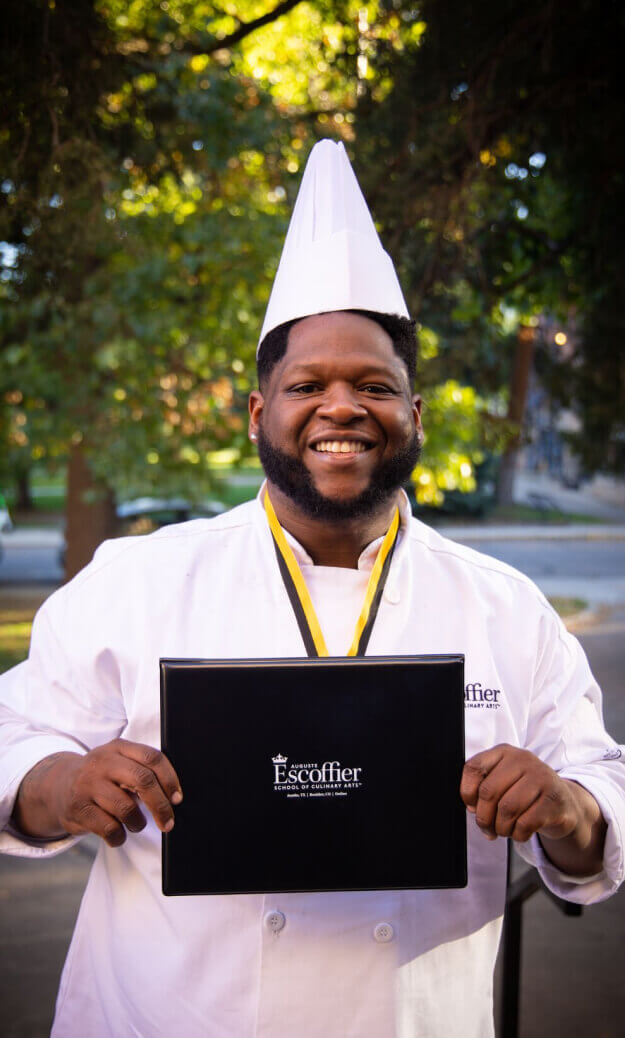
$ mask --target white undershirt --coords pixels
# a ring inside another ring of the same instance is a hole
[[[346,656],[352,641],[357,620],[364,600],[370,572],[365,570],[309,565],[303,565],[301,569],[317,615],[329,654],[333,656]]]
[[[308,589],[330,656],[346,656],[352,642],[356,625],[364,600],[371,571],[384,538],[380,537],[369,544],[360,555],[357,569],[314,565],[306,550],[284,529],[285,535],[295,555]],[[402,532],[400,527],[397,545],[400,541]]]

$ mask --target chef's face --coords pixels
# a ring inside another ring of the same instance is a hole
[[[307,317],[292,326],[286,353],[271,372],[263,392],[257,391],[250,396],[250,432],[257,437],[260,458],[268,478],[307,514],[330,520],[368,514],[386,502],[409,477],[418,458],[421,439],[420,398],[412,396],[407,370],[394,349],[389,334],[373,320],[344,311]]]

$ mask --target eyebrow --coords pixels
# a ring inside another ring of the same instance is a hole
[[[299,363],[293,367],[288,369],[283,372],[283,377],[292,378],[297,377],[324,374],[326,366],[313,361],[308,363]],[[372,364],[363,367],[359,373],[357,378],[370,377],[377,377],[389,379],[398,380],[399,376],[385,367],[379,366]]]

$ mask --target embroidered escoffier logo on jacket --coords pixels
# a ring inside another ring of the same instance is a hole
[[[602,759],[605,760],[617,760],[622,758],[622,751],[620,747],[615,747],[610,749],[604,753]]]
[[[465,701],[465,707],[469,708],[486,709],[498,709],[500,706],[500,700],[502,696],[502,690],[488,687],[483,687],[481,682],[477,682],[471,682],[466,684],[464,697]]]

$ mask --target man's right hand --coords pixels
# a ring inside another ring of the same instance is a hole
[[[173,806],[181,803],[182,793],[178,778],[171,764],[162,752],[155,748],[121,739],[117,739],[82,755],[66,752],[54,754],[42,760],[29,771],[21,783],[12,817],[12,824],[25,835],[47,839],[92,832],[104,839],[112,848],[125,843],[126,831],[139,832],[146,826],[146,820],[139,806],[139,800],[147,807],[161,831],[169,832],[174,824]]]

